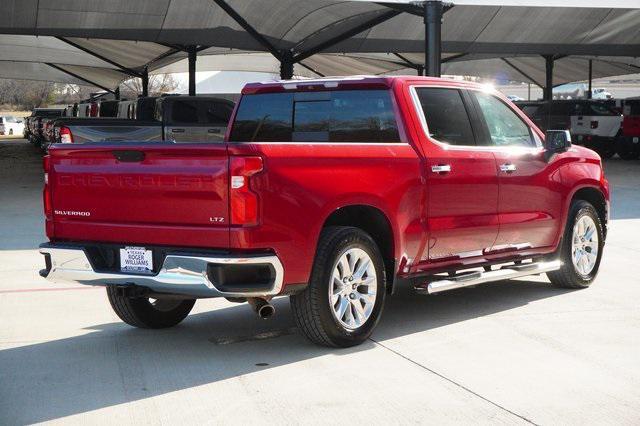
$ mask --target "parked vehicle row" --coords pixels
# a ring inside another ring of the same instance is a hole
[[[410,283],[418,294],[431,294],[488,282],[546,273],[554,286],[577,289],[590,286],[596,277],[603,252],[609,214],[609,186],[597,153],[572,143],[566,127],[544,133],[503,95],[472,83],[421,77],[365,77],[248,84],[244,89],[223,142],[170,144],[168,136],[203,127],[194,143],[209,134],[211,122],[225,118],[231,106],[201,99],[166,98],[155,111],[162,124],[164,140],[156,142],[54,144],[44,160],[44,212],[48,241],[40,246],[46,264],[40,275],[52,281],[104,286],[113,311],[126,323],[141,328],[167,328],[185,320],[198,298],[224,297],[235,302],[247,302],[263,319],[275,313],[271,298],[289,295],[294,319],[302,333],[315,343],[337,347],[353,346],[367,340],[381,316],[386,298],[401,283]]]
[[[574,143],[588,147],[596,151],[604,158],[609,158],[616,154],[619,140],[622,136],[622,129],[623,115],[610,101],[584,100],[554,100],[549,107],[548,102],[540,101],[533,102],[521,101],[515,103],[542,129],[552,128],[557,129],[565,129],[570,131]]]
[[[136,101],[128,101],[117,108],[110,102],[109,107],[123,115],[126,111],[126,118],[57,118],[53,124],[55,137],[51,142],[70,143],[79,143],[105,141],[136,141],[155,142],[165,140],[175,142],[222,142],[234,106],[233,102],[220,98],[200,96],[169,96],[156,98],[141,98]]]
[[[104,100],[98,103],[92,101],[61,109],[35,109],[29,119],[31,127],[27,137],[30,141],[46,150],[52,143],[78,143],[108,141],[138,141],[155,142],[165,140],[175,142],[222,142],[234,106],[233,102],[221,98],[201,96],[164,96],[162,97],[141,97],[135,100]],[[75,110],[81,112],[97,113],[98,117],[67,116]]]
[[[62,116],[65,110],[64,109],[46,108],[35,108],[30,116],[26,118],[25,136],[33,145],[41,146],[45,136],[43,131],[44,129],[44,121]]]

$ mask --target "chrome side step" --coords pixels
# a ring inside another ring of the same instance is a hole
[[[505,266],[500,269],[489,271],[475,271],[461,274],[457,276],[445,279],[430,282],[425,286],[419,286],[414,289],[419,293],[428,294],[432,294],[454,289],[481,284],[489,282],[504,280],[520,277],[539,274],[558,270],[562,265],[560,259],[548,262],[530,263],[515,265]]]

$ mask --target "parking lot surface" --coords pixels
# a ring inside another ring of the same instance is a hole
[[[414,296],[408,288],[389,298],[380,324],[367,344],[346,350],[332,350],[311,345],[296,330],[286,298],[276,300],[276,315],[268,321],[258,319],[247,306],[220,300],[200,300],[188,319],[172,330],[138,330],[123,324],[110,309],[103,289],[51,284],[37,275],[44,263],[36,248],[44,239],[41,201],[42,179],[40,152],[22,140],[0,142],[0,425],[53,421],[69,423],[182,424],[202,423],[349,424],[463,423],[484,424],[640,424],[640,162],[608,161],[605,166],[613,193],[612,220],[599,277],[591,289],[572,291],[552,288],[544,276],[484,285],[431,296]]]

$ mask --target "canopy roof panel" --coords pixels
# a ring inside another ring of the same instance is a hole
[[[5,0],[0,18],[0,33],[88,38],[100,38],[225,47],[257,51],[268,51],[265,40],[276,50],[291,49],[297,53],[316,47],[369,21],[388,20],[343,42],[327,48],[327,52],[420,52],[424,48],[422,17],[398,10],[416,10],[413,1],[394,1],[390,6],[372,1],[298,0],[120,0]],[[546,3],[556,5],[562,2],[510,1],[521,6],[489,6],[494,2],[476,2],[460,1],[445,15],[442,38],[444,51],[506,54],[537,53],[634,56],[640,54],[640,30],[637,23],[640,18],[640,9],[614,8],[613,2],[606,2],[608,7],[601,7],[603,3],[590,0],[580,1],[580,7],[548,7]],[[231,16],[234,12],[265,38],[262,42],[255,39]],[[623,0],[622,6],[635,3]],[[544,7],[532,7],[533,3]]]
[[[17,63],[43,62],[55,65],[58,71],[41,72],[42,79],[59,77],[61,70],[73,73],[66,78],[80,78],[113,88],[123,79],[137,75],[146,67],[150,70],[187,70],[185,59],[184,45],[196,45],[205,50],[199,52],[198,70],[237,70],[278,72],[279,62],[265,51],[281,57],[283,49],[297,56],[296,75],[379,74],[393,72],[416,72],[407,68],[404,58],[417,65],[424,62],[424,26],[420,8],[411,0],[392,0],[387,2],[320,0],[0,0],[3,12],[0,16],[0,59],[0,76],[12,75]],[[450,74],[476,75],[542,83],[544,79],[544,62],[538,54],[578,55],[556,61],[554,85],[586,78],[586,57],[607,55],[594,61],[594,77],[637,73],[633,57],[640,56],[640,4],[637,0],[606,2],[591,0],[454,0],[455,6],[445,14],[442,33],[443,57],[452,57],[443,66],[443,72]],[[402,52],[402,59],[391,52]]]
[[[85,85],[99,87],[106,89],[115,87],[126,77],[117,71],[103,68],[60,64],[17,61],[8,61],[0,60],[0,78],[24,80],[47,81],[58,83]]]

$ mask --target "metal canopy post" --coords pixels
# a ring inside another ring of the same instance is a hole
[[[443,13],[443,5],[441,1],[429,0],[424,3],[425,44],[425,75],[435,77],[441,77],[441,29]]]
[[[142,95],[143,97],[147,97],[149,96],[149,92],[148,88],[149,84],[149,79],[148,68],[145,67],[141,77],[142,83]]]
[[[587,97],[588,99],[592,99],[592,73],[593,69],[592,68],[592,62],[591,58],[588,62],[588,88]]]
[[[197,46],[190,46],[187,51],[188,53],[188,90],[189,96],[196,96],[196,68],[197,50]]]
[[[285,80],[292,79],[294,72],[294,61],[292,53],[289,51],[282,51],[280,59],[280,79]]]
[[[115,88],[114,94],[115,100],[120,100],[121,95],[120,94],[120,90],[119,86]]]
[[[553,101],[553,79],[554,55],[545,55],[546,73],[545,85],[544,90],[544,98],[547,103],[547,121],[546,130],[550,130],[551,122],[551,112]]]

